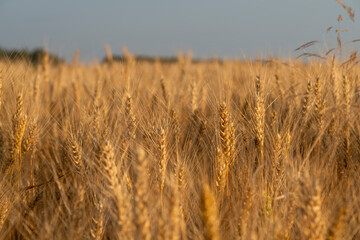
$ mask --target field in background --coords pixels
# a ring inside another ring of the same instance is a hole
[[[331,58],[306,64],[299,61],[230,61],[192,62],[191,57],[179,55],[177,61],[167,63],[155,62],[137,62],[128,52],[122,62],[113,62],[109,53],[107,63],[85,66],[78,63],[53,65],[46,54],[42,64],[36,67],[24,62],[0,62],[1,85],[0,136],[0,239],[360,239],[360,180],[358,170],[360,166],[360,90],[359,69],[352,60],[342,64]]]

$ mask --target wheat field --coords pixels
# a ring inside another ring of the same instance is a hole
[[[359,69],[353,61],[342,63],[334,58],[306,63],[295,60],[281,61],[277,59],[238,61],[232,60],[192,61],[191,55],[179,55],[176,62],[138,61],[128,52],[124,61],[113,61],[109,52],[107,62],[84,65],[78,62],[53,64],[46,54],[42,64],[36,65],[21,61],[0,61],[1,108],[0,113],[0,239],[264,239],[360,239],[360,180],[358,172],[360,165],[360,90]]]

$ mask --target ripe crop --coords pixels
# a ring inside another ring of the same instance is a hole
[[[128,52],[123,62],[115,61],[108,50],[108,62],[84,65],[75,60],[73,64],[59,63],[54,65],[46,54],[41,64],[34,65],[21,61],[0,61],[0,239],[260,239],[360,239],[360,180],[358,172],[360,165],[360,70],[353,61],[342,64],[333,58],[305,63],[293,60],[240,61],[232,60],[192,61],[191,57],[179,55],[176,62],[139,61]]]

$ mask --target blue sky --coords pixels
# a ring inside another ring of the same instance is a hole
[[[23,48],[46,47],[70,61],[76,48],[80,50],[82,60],[87,62],[102,58],[105,52],[104,45],[108,42],[114,54],[121,54],[122,47],[126,46],[130,52],[138,54],[167,56],[174,55],[179,51],[192,50],[195,57],[211,57],[215,55],[227,58],[258,57],[265,57],[269,54],[285,56],[296,55],[293,50],[300,45],[313,40],[326,41],[326,47],[322,44],[313,47],[314,51],[320,51],[324,48],[330,48],[336,45],[336,33],[326,33],[326,29],[330,26],[337,26],[337,16],[342,13],[344,20],[341,26],[349,28],[350,33],[343,33],[343,43],[348,42],[353,39],[360,38],[360,28],[357,14],[360,10],[360,0],[343,0],[344,3],[352,7],[355,12],[355,23],[351,22],[342,7],[334,0],[222,0],[185,0],[179,1],[157,0],[150,1],[142,0],[137,1],[95,0],[0,0],[0,46],[10,48]]]

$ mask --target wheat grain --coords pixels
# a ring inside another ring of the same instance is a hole
[[[201,197],[201,205],[202,215],[204,227],[204,238],[207,240],[216,240],[220,239],[220,235],[219,228],[220,227],[216,203],[215,199],[211,190],[209,186],[205,184],[203,188],[203,191]]]

